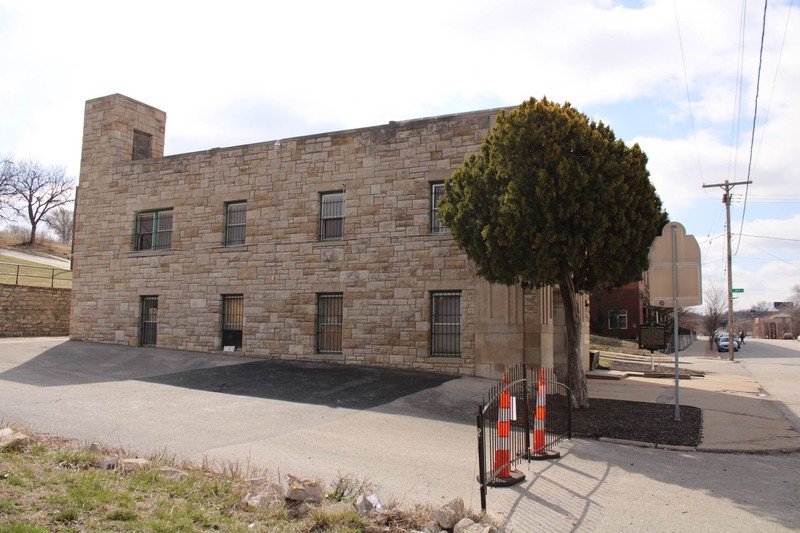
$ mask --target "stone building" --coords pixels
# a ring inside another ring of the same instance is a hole
[[[164,157],[165,112],[117,94],[87,101],[75,230],[73,291],[70,334],[73,339],[271,358],[389,366],[493,377],[515,363],[564,364],[565,329],[558,291],[491,285],[475,276],[474,268],[436,218],[436,203],[445,181],[469,154],[478,152],[498,109],[397,122],[386,125]],[[588,321],[582,346],[588,354]]]

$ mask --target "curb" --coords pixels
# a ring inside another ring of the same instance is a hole
[[[636,447],[681,452],[715,453],[720,454],[757,455],[787,455],[800,453],[800,447],[771,449],[725,448],[705,448],[701,446],[693,446],[673,445],[629,440],[604,437],[600,437],[597,441],[611,444],[615,444]]]

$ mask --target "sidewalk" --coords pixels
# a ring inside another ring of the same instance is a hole
[[[706,372],[705,378],[680,379],[678,392],[681,405],[700,407],[703,411],[702,441],[697,451],[732,453],[763,453],[800,452],[800,431],[792,426],[783,413],[776,398],[770,397],[749,373],[745,365],[722,359],[709,346],[707,340],[699,339],[680,353],[679,362],[680,367]],[[629,376],[619,381],[595,379],[589,379],[589,392],[592,397],[623,400],[673,404],[675,400],[675,379],[660,379]]]

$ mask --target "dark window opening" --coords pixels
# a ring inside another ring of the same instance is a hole
[[[134,251],[161,250],[171,248],[172,226],[172,210],[150,212],[140,213],[136,215],[136,224],[134,246]]]
[[[320,217],[319,240],[338,240],[343,238],[344,230],[344,210],[345,196],[343,192],[336,192],[332,193],[323,193],[320,197]]]
[[[613,310],[609,311],[608,318],[608,329],[627,329],[627,310]]]
[[[134,130],[133,141],[132,160],[151,159],[151,151],[152,139],[151,135]]]
[[[243,310],[243,295],[223,295],[222,330],[222,343],[223,349],[231,346],[238,351],[242,348]]]
[[[139,344],[143,347],[152,347],[156,346],[157,340],[158,304],[158,296],[142,296],[140,300],[140,331]]]
[[[226,204],[226,219],[224,243],[226,246],[241,245],[245,244],[246,216],[247,205],[246,202],[233,202]]]
[[[461,291],[449,291],[445,292],[431,292],[431,333],[430,348],[432,357],[460,357],[461,353],[460,339],[461,335],[461,311],[460,307]]]
[[[443,196],[445,188],[443,183],[432,183],[431,186],[430,209],[430,232],[434,234],[439,233],[448,233],[448,229],[441,222],[438,217],[439,211],[438,203]]]
[[[341,293],[317,294],[317,314],[316,337],[316,345],[317,353],[342,354],[342,330],[343,316],[342,312],[343,296]]]

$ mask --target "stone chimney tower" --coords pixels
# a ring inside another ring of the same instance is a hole
[[[118,183],[122,169],[139,161],[163,157],[165,137],[166,113],[120,94],[114,94],[86,101],[85,107],[84,127],[80,174],[74,214],[73,259],[73,282],[70,335],[74,339],[88,338],[93,320],[97,320],[110,310],[100,309],[94,301],[83,301],[75,295],[81,294],[81,288],[96,283],[87,272],[98,271],[100,258],[89,253],[91,243],[109,244],[109,250],[114,239],[130,239],[129,223],[120,228],[120,214],[126,223],[130,214],[115,213],[109,198],[127,191],[128,183]]]

